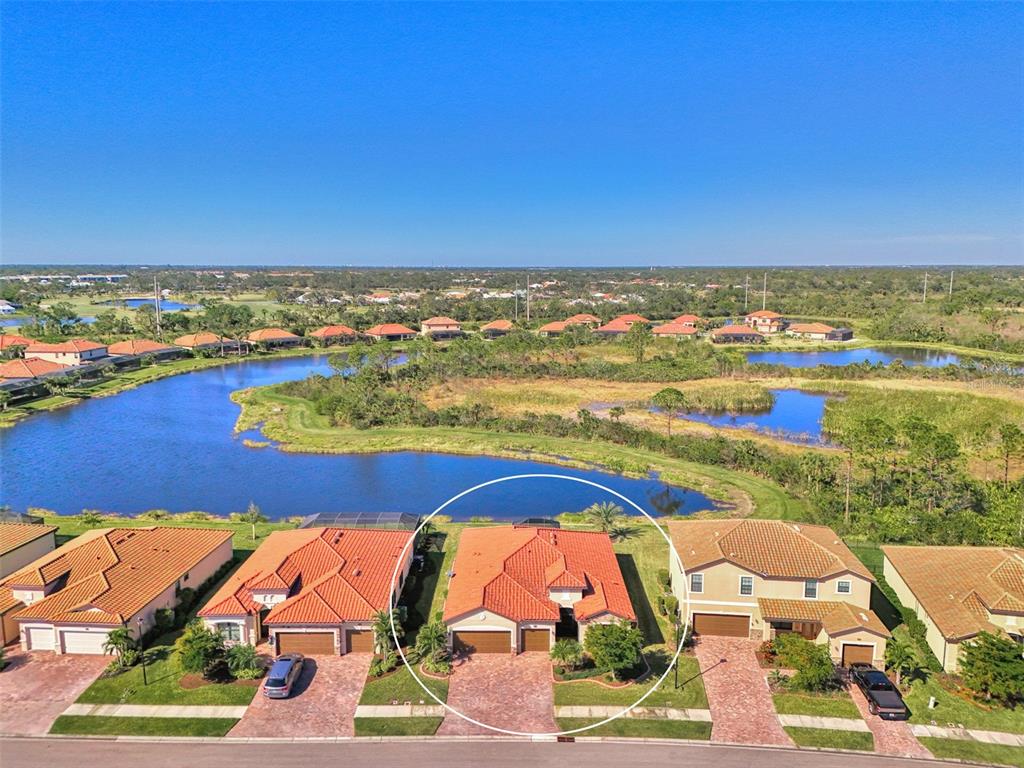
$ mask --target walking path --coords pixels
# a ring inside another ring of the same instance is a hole
[[[211,718],[240,719],[247,710],[247,706],[212,706],[105,704],[71,704],[62,714],[67,715],[121,717],[174,718],[186,718],[207,719]]]
[[[621,716],[626,717],[686,721],[695,721],[712,722],[711,714],[709,709],[682,709],[663,707],[635,707]],[[623,713],[623,707],[619,706],[589,705],[564,705],[555,707],[555,718],[605,719]]]
[[[1024,748],[1024,734],[968,729],[953,728],[920,724],[911,725],[912,733],[918,737],[925,737],[944,738],[962,740],[973,740],[986,743],[1007,746]]]
[[[916,738],[909,723],[905,721],[884,720],[869,712],[867,701],[858,686],[850,686],[851,696],[874,737],[875,749],[877,753],[909,757],[930,758],[931,754]]]
[[[357,705],[354,718],[398,718],[421,717],[444,717],[446,710],[440,705],[402,704],[398,705]]]
[[[778,718],[782,726],[788,727],[814,728],[818,729],[850,731],[870,732],[870,728],[865,721],[859,719],[787,714],[779,714]]]

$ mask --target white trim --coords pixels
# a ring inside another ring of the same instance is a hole
[[[741,574],[738,578],[738,596],[745,597],[751,597],[755,596],[755,584],[753,575]],[[744,579],[750,579],[751,589],[750,594],[745,594],[742,592]]]
[[[704,572],[691,572],[689,575],[689,588],[688,590],[690,594],[704,594]],[[693,577],[700,577],[700,590],[693,589]]]
[[[687,600],[692,605],[722,605],[736,607],[741,607],[755,609],[758,605],[756,601],[750,602],[734,602],[718,600]]]
[[[803,599],[808,600],[816,600],[819,598],[820,590],[820,583],[818,579],[803,579]],[[814,592],[813,596],[808,596],[807,591],[808,585],[812,583],[814,584]]]
[[[848,579],[837,579],[836,581],[835,594],[848,595],[852,594],[852,580]],[[844,584],[843,583],[847,584],[848,588],[845,592],[839,589],[840,584]]]

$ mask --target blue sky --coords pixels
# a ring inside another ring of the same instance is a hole
[[[1024,6],[1017,4],[507,4],[80,4],[2,3],[2,259],[7,262],[485,265],[1023,263],[1024,204]]]

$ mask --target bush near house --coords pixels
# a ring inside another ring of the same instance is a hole
[[[780,663],[783,667],[795,669],[796,673],[788,680],[787,687],[797,690],[808,691],[824,691],[836,686],[835,668],[827,646],[816,644],[794,633],[782,633],[773,640],[773,647]]]
[[[643,644],[643,636],[640,630],[634,627],[627,620],[617,624],[598,624],[589,628],[584,638],[584,648],[594,661],[597,668],[611,672],[616,679],[624,671],[637,667],[640,663]]]
[[[996,702],[1007,707],[1014,707],[1024,703],[1024,657],[1019,644],[1005,636],[982,632],[974,639],[964,645],[960,662],[960,672],[964,685],[987,702]]]

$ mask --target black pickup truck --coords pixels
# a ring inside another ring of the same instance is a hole
[[[856,663],[851,666],[850,673],[853,680],[862,691],[868,703],[869,712],[886,720],[906,720],[909,716],[909,711],[899,692],[885,674],[868,664]]]

